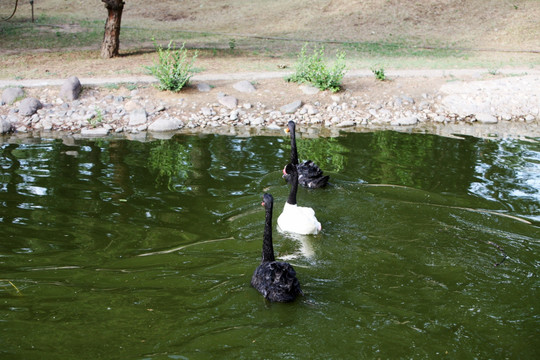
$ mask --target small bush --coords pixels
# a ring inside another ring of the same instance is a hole
[[[386,80],[386,76],[384,70],[385,69],[381,67],[379,68],[372,68],[371,70],[375,76],[376,79],[381,81],[385,81]]]
[[[229,49],[233,52],[236,47],[236,40],[232,38],[233,39],[229,39]]]
[[[314,50],[311,56],[306,55],[307,44],[303,46],[296,65],[296,72],[287,79],[287,81],[302,83],[309,83],[322,90],[330,90],[334,92],[341,90],[341,82],[345,72],[345,52],[338,52],[336,55],[337,59],[333,67],[329,69],[324,58],[324,46]]]
[[[188,61],[187,54],[187,49],[185,49],[183,44],[181,48],[177,50],[172,44],[171,40],[165,50],[162,46],[155,45],[158,53],[158,62],[151,66],[146,67],[150,72],[153,75],[159,80],[159,84],[158,88],[161,90],[168,90],[176,92],[180,91],[184,86],[188,84],[193,72],[193,65],[197,56],[196,52],[190,61]]]

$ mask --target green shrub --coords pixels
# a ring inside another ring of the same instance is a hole
[[[236,41],[233,37],[232,39],[229,39],[229,47],[231,51],[235,51],[234,50],[236,46]]]
[[[302,83],[309,83],[322,90],[330,90],[334,92],[341,90],[341,82],[345,72],[345,52],[337,52],[336,57],[336,61],[333,67],[329,68],[325,61],[324,50],[324,46],[322,46],[318,49],[314,49],[313,54],[310,56],[306,55],[307,45],[304,45],[298,58],[298,60],[295,73],[288,78],[287,81]]]
[[[189,62],[188,60],[187,55],[187,49],[185,49],[183,44],[181,48],[177,49],[172,45],[172,41],[170,41],[168,46],[165,50],[162,46],[155,45],[158,53],[158,61],[152,66],[145,67],[159,80],[159,84],[158,88],[161,90],[168,90],[176,92],[180,91],[184,86],[188,84],[193,72],[193,65],[197,56],[197,51]]]
[[[375,76],[376,79],[382,81],[386,80],[386,76],[384,70],[385,69],[381,67],[379,68],[372,68],[371,70]]]

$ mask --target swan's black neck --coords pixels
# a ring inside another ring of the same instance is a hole
[[[291,141],[291,164],[296,165],[300,164],[299,163],[296,144],[295,129],[295,125],[293,121],[292,124],[289,124],[289,129]]]
[[[273,203],[269,204],[265,204],[266,215],[265,218],[265,225],[263,239],[262,262],[270,262],[275,261],[273,246],[272,235],[272,217]]]
[[[291,187],[287,202],[288,203],[292,205],[296,205],[297,203],[296,199],[297,195],[298,183],[298,174],[296,165],[292,165],[290,174]]]

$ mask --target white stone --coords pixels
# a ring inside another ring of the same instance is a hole
[[[336,126],[339,128],[351,127],[356,126],[356,122],[351,120],[347,120],[337,124]]]
[[[81,129],[81,135],[84,136],[94,137],[104,136],[108,135],[109,131],[108,129],[102,128],[85,128]]]
[[[177,130],[183,126],[182,121],[176,118],[161,117],[152,123],[148,128],[149,131],[161,132],[168,131],[173,131]]]
[[[272,123],[267,126],[267,129],[274,130],[281,130],[281,127],[275,123]]]
[[[408,117],[404,117],[393,120],[389,123],[393,126],[409,126],[414,125],[418,122],[418,118],[415,116],[412,116]]]
[[[535,117],[532,115],[530,114],[525,116],[525,120],[526,122],[530,122],[534,121]]]
[[[491,124],[493,123],[497,123],[498,121],[496,117],[488,113],[477,113],[475,116],[476,120],[481,123]]]
[[[250,125],[254,126],[258,126],[263,124],[264,123],[264,119],[262,117],[258,117],[255,119],[250,120]]]
[[[147,114],[145,109],[143,108],[136,108],[130,112],[130,117],[128,125],[131,126],[137,126],[146,123],[147,119]]]

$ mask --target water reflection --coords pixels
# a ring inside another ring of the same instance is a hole
[[[0,321],[3,325],[1,357],[82,358],[110,357],[111,352],[123,358],[257,358],[277,356],[293,358],[374,358],[429,358],[446,353],[453,357],[483,357],[533,358],[537,353],[538,279],[536,275],[539,231],[539,143],[514,140],[452,139],[429,135],[381,132],[366,134],[350,134],[332,139],[302,139],[299,158],[320,159],[333,184],[322,190],[298,189],[302,203],[315,209],[324,229],[319,235],[299,239],[274,231],[276,255],[281,259],[291,259],[307,296],[290,305],[267,304],[249,285],[249,279],[260,258],[264,214],[259,203],[262,192],[272,192],[278,214],[290,190],[281,177],[281,170],[289,158],[288,137],[239,138],[213,135],[184,136],[146,143],[125,141],[87,140],[68,145],[58,140],[21,144],[2,144],[0,158]]]
[[[483,142],[478,151],[479,158],[475,166],[475,175],[477,179],[470,184],[470,191],[484,198],[502,202],[513,212],[520,213],[536,221],[540,221],[540,146],[537,141],[524,144],[524,142],[508,140]]]

